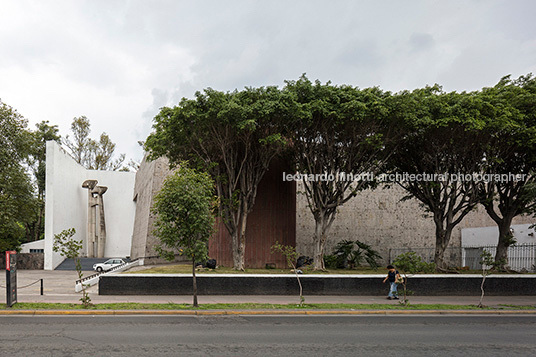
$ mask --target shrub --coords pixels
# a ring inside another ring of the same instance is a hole
[[[404,276],[402,283],[404,290],[404,296],[401,302],[402,304],[407,305],[410,303],[407,297],[410,293],[407,289],[407,281],[408,279],[407,274],[424,273],[431,273],[435,272],[436,267],[435,263],[427,263],[423,261],[421,257],[414,252],[409,252],[398,255],[393,262],[393,264]]]
[[[400,270],[407,274],[424,273],[431,273],[435,272],[436,268],[435,263],[428,263],[422,260],[423,259],[414,252],[409,252],[398,255],[392,263]]]
[[[324,266],[329,269],[336,269],[338,264],[337,263],[337,256],[335,255],[324,255]]]
[[[340,269],[355,268],[362,265],[366,262],[372,269],[377,269],[378,265],[377,260],[382,259],[378,252],[372,249],[370,245],[363,243],[358,240],[354,241],[344,240],[338,243],[335,248],[332,255],[326,255],[324,258],[325,266],[328,268],[336,268]]]

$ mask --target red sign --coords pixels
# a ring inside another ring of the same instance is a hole
[[[11,261],[11,256],[12,254],[16,254],[16,251],[6,251],[6,269],[7,271],[11,271],[12,262]]]
[[[10,307],[17,302],[17,286],[16,271],[17,273],[16,260],[17,255],[16,251],[6,251],[6,306]]]

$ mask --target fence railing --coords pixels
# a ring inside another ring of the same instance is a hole
[[[522,271],[524,270],[532,272],[536,271],[536,244],[523,244],[521,245],[516,245],[508,247],[507,256],[508,257],[507,266],[511,269],[517,271]],[[482,246],[478,247],[463,247],[463,257],[462,255],[463,266],[467,266],[471,269],[482,269],[482,264],[480,264],[481,255],[484,250],[489,252],[494,257],[496,253],[496,246]]]
[[[444,255],[446,263],[450,266],[467,267],[472,270],[478,270],[483,267],[480,263],[481,255],[484,250],[488,251],[494,257],[496,253],[496,246],[488,246],[447,247]],[[508,247],[508,261],[507,265],[511,270],[521,271],[525,270],[531,272],[536,272],[536,244],[523,244]],[[429,247],[408,247],[406,248],[395,248],[389,250],[389,263],[392,263],[395,258],[399,255],[408,252],[413,251],[425,261],[430,262],[434,262],[434,256],[435,248]]]
[[[89,287],[95,284],[99,281],[101,275],[124,270],[133,266],[140,265],[140,261],[141,260],[137,259],[131,262],[126,262],[120,265],[114,267],[108,270],[99,272],[75,281],[75,292],[79,292],[82,291],[83,286]]]

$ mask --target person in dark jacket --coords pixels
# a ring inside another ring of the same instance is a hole
[[[390,284],[390,288],[389,293],[387,299],[392,300],[390,299],[398,300],[397,286],[398,284],[397,282],[401,280],[400,274],[399,273],[395,268],[395,267],[391,265],[387,265],[388,273],[383,282],[384,283],[388,280]]]

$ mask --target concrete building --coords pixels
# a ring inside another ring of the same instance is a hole
[[[39,240],[27,243],[21,245],[21,248],[20,253],[44,253],[45,239],[40,239],[42,240]]]
[[[132,198],[135,180],[135,173],[89,170],[80,165],[54,141],[48,141],[46,148],[47,152],[45,222],[44,255],[44,269],[53,271],[64,259],[59,253],[53,252],[54,235],[68,228],[75,228],[76,232],[75,239],[84,241],[82,255],[87,255],[87,240],[88,196],[87,189],[81,187],[85,180],[98,180],[99,185],[107,186],[108,190],[104,197],[107,232],[107,238],[105,248],[105,257],[122,257],[129,256],[130,252],[136,205]]]
[[[77,237],[86,243],[87,203],[87,190],[81,187],[83,181],[94,178],[109,189],[104,197],[107,232],[105,255],[109,257],[120,257],[143,258],[147,264],[160,261],[154,248],[157,241],[153,234],[154,217],[151,211],[154,195],[159,191],[165,178],[170,172],[167,160],[161,159],[150,162],[143,161],[137,173],[88,170],[79,165],[55,142],[48,142],[47,147],[47,165],[45,239],[45,269],[54,269],[63,259],[52,248],[54,235],[67,228],[74,227],[77,231]],[[432,219],[416,200],[400,201],[406,195],[402,188],[396,186],[363,191],[339,209],[328,239],[326,252],[330,253],[336,243],[342,240],[359,240],[371,245],[387,260],[392,252],[402,248],[423,248],[431,251],[435,244],[435,227]],[[269,247],[277,241],[295,246],[300,254],[313,256],[312,239],[315,227],[313,216],[309,210],[301,185],[282,181],[280,173],[283,166],[274,165],[260,185],[256,204],[248,220],[246,264],[251,267],[264,267],[266,263],[275,263],[280,266],[285,264],[282,257],[269,255]],[[486,245],[496,244],[498,235],[494,223],[482,208],[478,207],[466,217],[455,229],[450,243],[451,247],[479,244]],[[218,227],[219,232],[210,243],[210,255],[226,266],[230,266],[230,239],[221,222]],[[514,220],[514,230],[523,228],[526,236],[524,242],[535,243],[534,232],[527,227],[536,222],[533,217],[522,216]]]
[[[270,247],[277,241],[283,244],[295,246],[296,242],[295,235],[295,217],[296,197],[295,184],[288,182],[283,182],[279,173],[282,169],[281,164],[274,163],[259,185],[255,207],[252,213],[248,216],[247,239],[245,258],[246,267],[264,268],[267,263],[273,263],[279,266],[286,266],[285,258],[279,254],[270,254]],[[131,250],[131,259],[143,258],[146,264],[163,261],[157,254],[154,248],[157,242],[153,232],[154,216],[151,211],[154,196],[160,189],[166,176],[171,173],[168,162],[164,157],[151,162],[143,161],[136,175],[136,181],[134,191],[134,200],[136,204],[136,215]],[[219,265],[232,267],[231,239],[223,223],[218,220],[215,237],[209,241],[209,256],[216,259]]]
[[[133,200],[136,205],[135,218],[133,230],[130,255],[132,259],[144,258],[146,264],[162,261],[158,257],[155,247],[157,240],[153,233],[154,214],[150,211],[154,203],[153,198],[162,186],[166,176],[170,174],[168,160],[164,158],[150,162],[146,161],[144,158],[137,172],[133,192]]]
[[[435,245],[435,226],[431,215],[427,213],[417,200],[413,199],[401,201],[406,193],[401,187],[394,185],[388,189],[380,187],[374,190],[365,190],[339,208],[336,219],[331,229],[326,251],[331,252],[335,244],[342,240],[359,240],[371,245],[375,249],[385,258],[389,257],[389,251],[402,248],[428,248],[433,249]],[[449,247],[460,247],[464,245],[462,239],[462,231],[468,229],[478,236],[478,240],[466,240],[467,245],[492,245],[498,243],[498,231],[495,223],[480,205],[474,210],[469,213],[453,231]],[[298,194],[297,207],[297,230],[296,243],[298,248],[304,255],[312,255],[313,250],[312,239],[315,227],[314,220],[305,200]],[[513,222],[513,226],[521,224],[527,227],[532,224],[536,223],[536,218],[529,216],[517,216]],[[531,242],[536,245],[536,241],[532,236]]]

